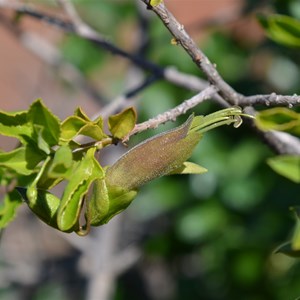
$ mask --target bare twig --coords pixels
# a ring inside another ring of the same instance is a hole
[[[124,142],[128,140],[130,136],[135,134],[146,130],[152,128],[152,129],[157,127],[161,124],[165,123],[168,121],[175,121],[177,117],[184,114],[189,110],[204,101],[214,96],[217,92],[216,86],[209,86],[198,94],[187,100],[186,100],[179,105],[157,116],[142,123],[136,125],[127,137],[124,138]]]
[[[217,87],[219,91],[219,93],[228,103],[237,105],[242,97],[242,95],[238,94],[233,88],[224,81],[217,71],[215,67],[198,47],[185,30],[183,25],[180,24],[176,19],[170,12],[163,3],[156,6],[151,8],[157,15],[162,21],[167,29],[168,29],[175,39],[177,43],[181,45],[191,57],[196,64],[203,72],[207,77],[209,82]],[[149,5],[149,0],[142,0],[145,4]]]
[[[264,95],[259,95],[249,96],[244,98],[240,100],[239,105],[242,106],[251,106],[255,105],[272,106],[289,106],[287,107],[291,108],[294,106],[300,105],[300,96],[295,94],[291,96],[289,95],[278,95],[275,93],[270,93],[272,94]]]

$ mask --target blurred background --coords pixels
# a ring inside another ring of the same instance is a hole
[[[289,238],[294,220],[288,208],[299,200],[299,186],[272,172],[264,161],[273,154],[246,125],[238,128],[221,128],[208,133],[195,150],[192,159],[210,171],[202,176],[171,176],[155,180],[141,189],[138,197],[126,211],[103,227],[95,228],[89,236],[81,237],[71,234],[63,234],[42,224],[24,205],[19,209],[17,219],[1,233],[0,254],[0,299],[49,300],[107,300],[173,300],[192,299],[215,300],[239,299],[248,300],[294,300],[300,297],[300,268],[298,260],[279,254],[273,254],[274,249]],[[27,15],[18,14],[4,5],[0,7],[0,109],[8,111],[24,110],[37,98],[42,98],[48,107],[62,119],[71,114],[78,105],[91,117],[105,108],[133,87],[137,86],[149,72],[133,66],[129,60],[116,55],[74,34],[68,34],[57,28]],[[255,0],[165,0],[166,5],[210,59],[227,82],[239,92],[248,95],[271,93],[291,94],[300,93],[299,66],[300,60],[299,51],[285,48],[267,40],[255,17],[257,13],[283,13],[300,19],[300,2],[296,0],[259,1]],[[172,45],[170,34],[158,19],[141,1],[127,0],[73,0],[74,4],[82,20],[115,45],[131,53],[138,53],[159,66],[176,68],[181,72],[201,77],[201,73],[180,46]],[[139,121],[144,121],[177,105],[196,93],[160,79],[127,101],[137,108]],[[54,0],[19,1],[47,14],[68,20],[64,11]],[[103,154],[102,164],[109,164],[125,151],[124,147],[118,146]],[[130,140],[129,147],[155,133],[177,125],[173,123],[139,135]],[[221,108],[215,103],[209,101],[198,106],[194,113],[205,114]],[[5,150],[13,149],[15,141],[0,137],[0,147]],[[178,124],[187,118],[183,116],[178,120]]]

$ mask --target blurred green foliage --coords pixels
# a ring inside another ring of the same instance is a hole
[[[273,172],[266,164],[266,159],[273,154],[245,125],[241,129],[223,128],[208,133],[191,158],[210,171],[202,176],[173,176],[156,180],[143,188],[139,197],[129,209],[129,215],[142,232],[140,244],[144,251],[143,261],[119,279],[115,295],[115,300],[153,299],[180,300],[186,299],[221,300],[293,300],[300,296],[300,266],[298,260],[272,253],[279,244],[287,240],[294,223],[289,207],[299,204],[299,186]],[[237,91],[245,94],[262,93],[300,93],[299,75],[300,51],[289,50],[266,39],[248,43],[246,34],[237,36],[230,28],[225,29],[216,27],[207,34],[207,38],[198,42],[212,62],[216,63],[221,74]],[[137,26],[136,9],[132,1],[83,1],[76,1],[77,7],[85,20],[121,47],[130,49],[130,42],[121,35],[128,34],[128,27]],[[126,68],[115,63],[116,58],[91,44],[69,35],[63,42],[62,49],[65,57],[85,73],[94,72],[100,79],[110,75],[108,90],[114,85],[113,95],[117,95],[126,84]],[[183,71],[199,76],[200,72],[180,47],[171,45],[171,36],[155,17],[150,20],[150,42],[145,56],[160,65],[172,65]],[[190,97],[193,93],[164,82],[159,82],[144,91],[138,104],[140,122],[156,115]],[[160,266],[168,273],[169,293],[165,296],[157,296],[158,292],[145,289],[145,274],[151,264]],[[277,13],[300,17],[300,6],[297,0],[263,1]],[[194,110],[199,114],[205,114],[218,108],[214,104],[205,103]],[[45,299],[49,287],[45,285],[33,299]],[[248,12],[261,5],[261,1],[247,0]],[[151,131],[134,138],[135,142],[155,133]],[[176,125],[167,123],[160,131]],[[112,68],[108,73],[107,65]]]

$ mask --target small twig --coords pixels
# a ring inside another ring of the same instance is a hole
[[[207,77],[209,82],[217,87],[221,96],[230,104],[237,105],[239,101],[243,96],[237,93],[231,86],[227,84],[219,74],[213,64],[209,60],[203,52],[198,48],[196,44],[193,40],[188,34],[185,30],[183,25],[181,25],[165,6],[162,2],[156,6],[151,8],[157,15],[176,40],[176,42],[182,46],[190,56],[196,64],[203,72]],[[142,0],[145,4],[149,5],[149,0]]]
[[[123,141],[125,142],[133,135],[139,133],[148,129],[152,129],[156,128],[161,124],[165,123],[168,121],[175,121],[177,117],[184,114],[189,110],[204,101],[214,96],[218,91],[215,86],[209,86],[198,94],[187,100],[186,100],[179,105],[157,116],[142,123],[136,125],[129,135],[125,137]]]
[[[300,105],[300,96],[296,94],[292,95],[293,96],[287,95],[278,95],[275,93],[270,93],[272,94],[264,95],[255,95],[246,97],[240,100],[239,103],[240,106],[251,106],[255,105],[272,106],[288,106],[290,109],[294,106]]]

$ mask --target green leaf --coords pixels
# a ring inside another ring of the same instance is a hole
[[[7,226],[9,222],[13,221],[15,217],[17,208],[22,204],[22,201],[20,195],[15,191],[13,191],[9,193],[4,197],[2,206],[0,208],[0,228],[3,228]]]
[[[103,130],[103,123],[102,118],[99,118],[95,121],[86,120],[85,118],[82,118],[78,116],[71,116],[66,119],[62,124],[61,129],[62,130],[61,135],[61,144],[68,142],[69,142],[78,135],[84,135],[92,138],[98,141],[103,139],[103,138],[107,137]]]
[[[105,181],[104,179],[96,179],[93,183],[92,189],[91,196],[88,200],[88,208],[89,206],[88,212],[90,215],[90,219],[91,225],[96,226],[100,225],[101,222],[104,216],[106,216],[109,210],[110,201],[109,198],[108,192]]]
[[[272,130],[285,131],[296,135],[300,135],[300,114],[292,110],[286,108],[280,107],[276,107],[278,108],[273,108],[259,112],[256,117],[255,121],[258,127],[263,130]]]
[[[121,140],[122,139],[130,133],[134,127],[137,119],[136,112],[133,107],[129,107],[123,111],[118,114],[109,117],[108,122],[109,129],[113,136],[114,137]]]
[[[73,171],[76,176],[71,177],[64,191],[58,213],[57,220],[59,229],[63,231],[68,231],[78,225],[78,221],[82,207],[83,200],[89,189],[93,181],[104,177],[104,171],[97,161],[94,156],[95,150],[96,149],[92,148],[87,151],[86,155]]]
[[[36,166],[44,157],[38,152],[29,145],[25,146],[27,147],[21,147],[14,150],[10,152],[1,152],[0,155],[0,166],[8,168],[12,170],[13,170],[19,174],[26,175],[33,173]]]
[[[72,151],[69,146],[65,145],[58,148],[54,155],[53,159],[50,159],[46,166],[44,171],[41,176],[37,184],[37,188],[48,190],[50,189],[62,181],[70,178],[70,176],[73,176],[73,168],[76,163],[73,159]]]
[[[1,111],[0,112],[0,133],[1,135],[13,137],[19,139],[23,144],[27,144],[28,138],[31,138],[33,133],[33,128],[29,121],[27,119],[27,112],[25,111],[13,113],[9,113]]]
[[[58,148],[58,149],[55,153],[53,160],[49,167],[48,176],[54,178],[65,176],[70,173],[70,170],[72,166],[73,161],[72,150],[67,146],[62,146]]]
[[[40,99],[39,99],[32,103],[28,112],[28,119],[32,124],[34,131],[35,135],[35,139],[37,142],[39,149],[43,150],[45,153],[49,154],[51,146],[57,145],[59,140],[60,134],[60,120],[52,113],[50,111],[43,103]]]
[[[51,193],[45,190],[37,189],[37,194],[36,198],[34,202],[30,201],[27,196],[28,194],[28,188],[18,187],[16,189],[21,196],[28,205],[32,212],[40,218],[44,222],[50,226],[57,228],[57,214],[58,208],[60,204],[60,199]]]
[[[295,47],[300,47],[300,21],[288,16],[276,14],[267,16],[263,15],[258,15],[258,20],[266,32],[267,36],[276,42],[282,44],[286,46]]]
[[[92,225],[97,225],[95,226],[106,224],[111,219],[118,214],[125,210],[130,204],[133,201],[137,194],[137,190],[134,189],[129,191],[125,190],[120,187],[115,186],[111,187],[108,187],[109,207],[108,213],[100,218],[98,218],[97,223]]]
[[[300,156],[292,155],[280,155],[282,156],[278,156],[268,159],[268,161],[267,161],[269,165],[274,171],[287,178],[297,183],[300,183]]]
[[[207,172],[208,170],[205,168],[197,164],[190,162],[184,162],[180,167],[176,169],[169,173],[168,174],[168,175],[183,174],[202,174]]]

